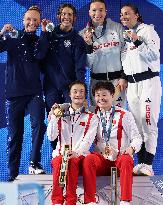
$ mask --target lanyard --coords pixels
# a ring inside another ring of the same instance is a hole
[[[85,112],[86,111],[84,105],[79,113],[75,113],[75,109],[74,112],[70,114],[70,113],[69,109],[65,111],[64,112],[62,117],[64,118],[65,117],[71,117],[76,115],[77,114],[81,114]]]
[[[107,125],[106,118],[107,117],[104,117],[102,112],[100,110],[100,118],[102,123],[103,133],[104,139],[106,143],[109,141],[112,127],[113,122],[112,124],[112,122],[114,117],[115,111],[115,106],[112,107],[112,112],[110,116],[109,122],[110,122],[108,129],[107,131],[106,127],[106,123]]]
[[[102,30],[100,36],[97,36],[95,32],[93,32],[93,35],[97,38],[95,39],[99,39],[104,36],[106,29],[106,25],[107,23],[105,19],[103,25]]]
[[[74,126],[81,116],[85,111],[85,107],[82,107],[81,111],[79,112],[81,113],[75,113],[75,110],[73,114],[70,114],[70,111],[69,114],[70,115],[65,115],[70,117],[71,127],[71,140],[70,138],[71,142],[70,141],[71,146],[70,147],[72,151],[72,146],[73,136],[74,130]],[[78,116],[76,120],[75,119],[75,115],[78,114]]]
[[[107,21],[105,18],[104,21],[102,28],[101,34],[98,36],[96,34],[94,30],[93,35],[94,37],[95,35],[96,39],[99,39],[105,34]],[[93,25],[91,21],[89,22],[88,23],[88,28],[92,27],[95,31],[95,26]],[[92,40],[94,43],[93,37]]]

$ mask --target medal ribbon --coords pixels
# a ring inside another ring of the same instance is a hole
[[[107,131],[106,127],[106,123],[107,125],[106,119],[103,115],[103,114],[100,110],[100,118],[102,123],[103,133],[104,139],[106,143],[109,141],[112,127],[113,122],[112,124],[112,122],[114,117],[115,111],[115,106],[112,106],[112,112],[110,116],[109,122],[110,122],[108,129]]]

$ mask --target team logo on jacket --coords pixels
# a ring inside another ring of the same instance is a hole
[[[71,41],[69,40],[65,40],[64,43],[65,48],[66,47],[70,47],[71,45]]]
[[[144,102],[150,103],[151,101],[148,97],[147,100]]]
[[[121,107],[121,103],[118,103],[114,106]]]
[[[113,119],[112,122],[113,127],[116,123],[116,120]]]
[[[78,125],[85,126],[85,122],[80,122],[80,124]]]
[[[122,98],[120,97],[115,101],[122,101]]]
[[[150,122],[151,114],[151,110],[150,105],[146,105],[146,121],[147,125],[151,125],[151,120]]]

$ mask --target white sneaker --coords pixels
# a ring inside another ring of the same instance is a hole
[[[120,201],[120,205],[130,205],[130,202],[126,201]]]
[[[63,205],[61,204],[52,204],[55,205]]]
[[[52,204],[55,205],[63,205],[61,204]]]
[[[133,169],[133,173],[136,175],[139,175],[140,174],[140,170],[144,165],[142,162],[141,164],[137,164]]]
[[[89,202],[91,203],[87,203],[87,205],[96,205],[96,202]]]
[[[143,164],[145,165],[139,170],[141,175],[150,176],[154,176],[154,172],[152,168],[152,165]]]
[[[41,174],[45,174],[45,172],[42,167],[40,163],[35,164],[32,162],[31,161],[29,168],[29,174],[35,174],[36,175]]]

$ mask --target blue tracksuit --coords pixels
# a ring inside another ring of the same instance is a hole
[[[69,86],[73,81],[78,80],[85,81],[85,76],[86,54],[86,50],[85,43],[82,37],[73,29],[68,32],[61,31],[58,25],[52,33],[46,32],[42,32],[39,40],[36,46],[35,54],[38,59],[44,59],[44,89],[47,107],[47,111],[49,111],[51,107],[55,102],[59,103],[68,102],[70,101],[69,94]]]
[[[7,51],[7,65],[5,75],[5,90],[7,101],[6,103],[7,107],[8,129],[8,138],[9,164],[8,162],[9,168],[10,176],[17,176],[19,172],[20,159],[21,155],[22,146],[24,129],[24,121],[25,111],[27,108],[30,115],[31,124],[32,130],[32,144],[31,161],[36,162],[36,163],[40,161],[40,150],[43,142],[43,138],[45,130],[44,119],[44,102],[42,96],[41,90],[40,71],[39,62],[34,57],[34,52],[35,44],[38,39],[37,35],[34,33],[27,33],[23,31],[19,31],[18,38],[9,38],[9,37],[5,40],[0,36],[0,52]]]

